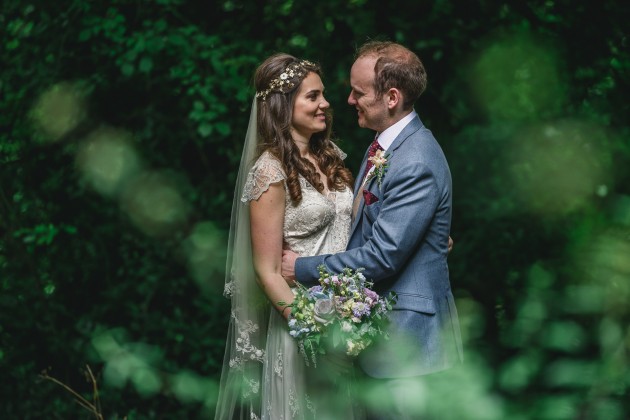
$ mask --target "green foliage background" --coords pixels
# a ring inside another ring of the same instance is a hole
[[[95,374],[105,418],[160,419],[212,417],[230,304],[223,296],[225,242],[235,178],[252,97],[251,75],[259,62],[272,52],[285,51],[323,64],[327,97],[335,110],[335,132],[354,172],[371,135],[356,126],[356,114],[346,103],[349,70],[355,47],[371,37],[398,41],[417,51],[428,69],[429,87],[416,109],[442,145],[452,168],[454,188],[453,251],[450,257],[451,278],[466,341],[466,366],[435,390],[422,410],[448,418],[622,419],[628,417],[630,262],[630,183],[628,4],[616,1],[384,1],[363,0],[311,2],[301,0],[247,1],[138,0],[29,2],[5,0],[0,8],[0,288],[0,389],[2,418],[90,418],[64,389],[39,375],[43,370],[89,399],[93,389],[82,377],[87,364]]]

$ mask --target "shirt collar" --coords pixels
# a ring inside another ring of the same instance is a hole
[[[414,119],[417,115],[416,111],[412,109],[412,112],[407,115],[400,120],[396,123],[386,129],[378,135],[378,141],[382,148],[386,151],[391,145],[396,138],[402,131],[409,122]]]

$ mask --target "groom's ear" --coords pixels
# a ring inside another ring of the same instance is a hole
[[[391,111],[392,110],[400,106],[402,106],[403,102],[402,93],[401,91],[395,88],[390,88],[386,94],[388,107]]]

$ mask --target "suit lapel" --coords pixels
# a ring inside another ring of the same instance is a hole
[[[422,128],[423,124],[417,115],[414,119],[412,119],[396,138],[385,153],[389,155],[388,160],[392,158],[397,149],[414,133]],[[349,242],[351,241],[362,215],[362,211],[365,204],[364,199],[361,197],[354,220],[353,220],[350,233]],[[358,178],[355,180],[354,191],[354,197],[356,198],[361,189],[362,178]],[[368,153],[366,151],[358,174],[363,174],[366,166]],[[374,177],[365,183],[364,188],[370,190],[370,189],[375,181]]]
[[[353,192],[353,204],[361,190],[362,180],[363,182],[363,177],[357,176],[355,182]],[[360,166],[358,174],[363,174],[367,165],[368,149],[365,153],[362,162],[361,166]],[[355,217],[352,222],[350,233],[350,237],[351,237],[357,225],[359,217]],[[361,197],[356,214],[359,215],[361,210],[363,206],[363,200]]]
[[[355,180],[354,188],[353,193],[355,197],[358,193],[361,186],[362,181],[362,177],[357,176]],[[361,166],[360,166],[358,174],[363,174],[367,165],[367,161],[368,153],[366,150]]]
[[[372,185],[376,182],[374,177],[368,180],[367,180],[363,186],[363,189],[360,189],[362,196],[363,194],[363,190],[367,191],[372,191],[372,188],[379,188]],[[357,210],[357,217],[355,217],[355,222],[359,219],[359,215],[361,215],[363,210],[363,208],[365,205],[365,201],[363,197],[360,197],[360,199]],[[357,224],[353,224],[353,229],[354,227]]]

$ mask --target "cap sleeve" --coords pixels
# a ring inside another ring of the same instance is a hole
[[[341,150],[337,144],[333,142],[332,141],[333,147],[338,154],[342,160],[345,160],[347,156],[347,154]]]
[[[258,159],[248,174],[241,199],[242,202],[246,203],[253,200],[257,200],[264,192],[268,190],[271,184],[284,180],[286,176],[279,161],[269,153],[265,151]]]

